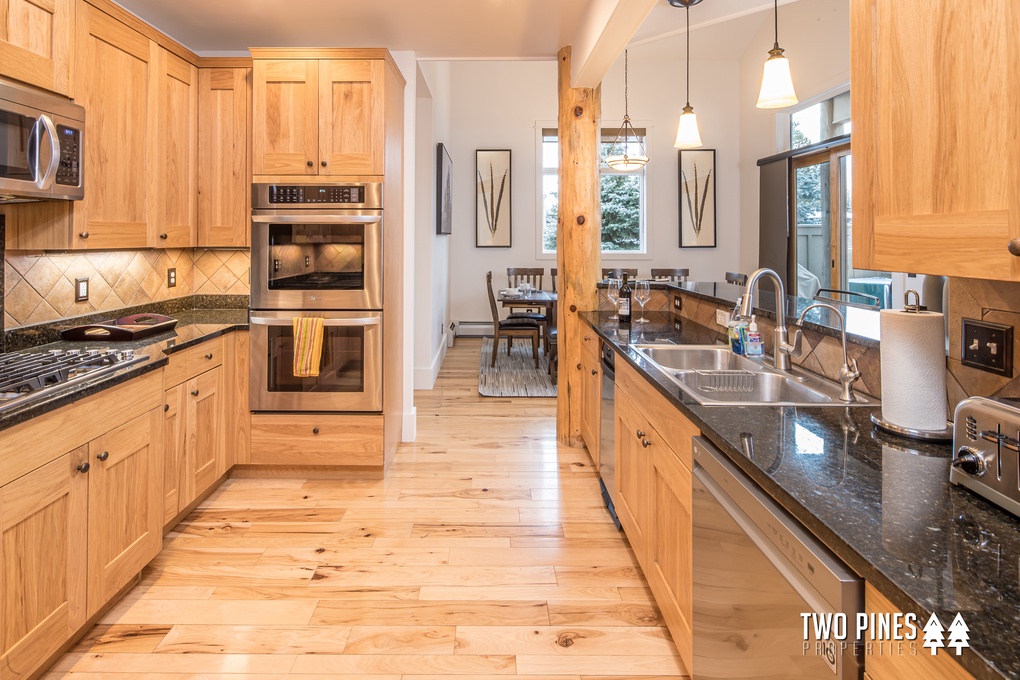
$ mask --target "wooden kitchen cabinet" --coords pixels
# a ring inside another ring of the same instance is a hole
[[[70,97],[73,95],[72,84],[72,69],[74,42],[74,21],[75,5],[74,0],[5,0],[0,6],[0,63],[0,73],[4,76]]]
[[[88,460],[88,446],[82,446],[0,488],[0,648],[0,680],[26,678],[60,648],[87,620],[87,593],[86,589],[87,547],[88,476],[76,469]]]
[[[600,464],[600,428],[601,392],[601,361],[599,349],[599,340],[597,336],[590,332],[582,338],[581,369],[582,374],[581,387],[581,435],[587,447],[595,468],[598,469]]]
[[[651,429],[641,410],[617,384],[615,397],[616,495],[615,507],[619,519],[642,568],[647,573],[651,523],[653,474],[649,435]]]
[[[947,0],[852,0],[850,17],[853,142],[853,266],[858,268],[1020,281],[1020,258],[1007,251],[1007,245],[1020,234],[1020,146],[1017,142],[1020,113],[1020,47],[1014,37],[1020,32],[1020,5],[1009,0],[988,0],[960,12],[958,3]]]
[[[197,233],[198,100],[198,70],[186,61],[162,48],[158,48],[156,73],[157,89],[157,127],[154,170],[149,195],[155,204],[155,218],[152,222],[147,236],[148,246],[155,248],[188,248],[196,245]]]
[[[163,426],[165,448],[162,461],[162,477],[163,482],[161,507],[162,527],[169,527],[175,518],[215,484],[216,480],[226,471],[225,436],[227,416],[222,364],[224,355],[223,344],[230,336],[211,340],[173,355],[164,375],[167,388],[164,393]]]
[[[393,78],[403,87],[403,79],[387,49],[261,49],[253,48],[253,174],[265,175],[382,176],[386,168],[386,128],[389,108],[399,105],[387,84]]]
[[[910,654],[909,642],[903,642],[904,653],[875,653],[866,655],[865,660],[866,675],[873,680],[901,680],[905,678],[913,678],[921,680],[973,680],[973,676],[961,667],[952,657],[952,652],[941,648],[934,657],[930,654],[928,649],[923,648],[923,634],[919,629],[924,624],[923,620],[918,623],[919,628],[918,639],[914,641],[917,654]],[[865,587],[865,611],[869,614],[897,613],[899,609],[869,583]],[[876,651],[879,643],[875,643]]]
[[[224,360],[223,364],[225,417],[224,432],[224,454],[219,475],[224,474],[236,464],[247,464],[250,458],[250,437],[251,415],[249,403],[250,359],[248,331],[236,331],[224,337]]]
[[[278,465],[301,466],[316,465],[383,468],[383,415],[287,414],[253,413],[251,417],[251,440],[250,463],[258,465]]]
[[[158,407],[104,435],[88,444],[90,469],[88,475],[88,615],[92,616],[118,593],[160,550],[162,533],[161,508],[162,409]]]
[[[245,248],[250,245],[250,201],[251,187],[250,142],[251,134],[252,68],[200,68],[199,72],[198,131],[199,146],[198,165],[198,222],[197,245],[201,247],[224,247]]]

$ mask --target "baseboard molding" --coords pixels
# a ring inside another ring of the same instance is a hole
[[[493,323],[490,321],[486,322],[478,321],[462,321],[457,323],[457,329],[456,333],[458,337],[476,337],[491,336],[493,332]]]
[[[412,407],[411,412],[403,414],[402,433],[402,442],[414,442],[416,439],[416,407]]]
[[[440,371],[447,352],[447,346],[448,334],[444,333],[441,339],[439,348],[433,357],[429,367],[416,367],[414,370],[414,390],[431,390],[433,387]]]

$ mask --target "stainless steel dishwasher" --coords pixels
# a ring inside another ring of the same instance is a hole
[[[721,453],[700,437],[694,438],[695,463],[692,499],[693,543],[693,590],[692,594],[693,680],[724,679],[758,680],[784,678],[860,680],[864,667],[854,635],[856,616],[864,607],[863,582]],[[834,639],[816,643],[813,620],[803,615],[845,615],[847,637],[845,644]]]
[[[600,418],[599,468],[601,492],[606,506],[617,529],[621,531],[621,526],[615,510],[615,435],[614,395],[615,389],[615,352],[608,343],[602,342],[601,368],[602,372]]]

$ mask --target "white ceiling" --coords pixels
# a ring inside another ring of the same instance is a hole
[[[119,4],[202,56],[246,54],[248,47],[385,47],[395,51],[415,51],[419,59],[553,59],[559,48],[572,42],[577,26],[591,0],[329,0],[115,0]],[[769,9],[773,0],[706,0],[690,10],[692,29]],[[660,0],[631,42],[637,44],[684,32],[684,12]]]

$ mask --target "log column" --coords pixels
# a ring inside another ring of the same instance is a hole
[[[559,190],[557,236],[558,296],[557,314],[559,370],[558,374],[557,439],[562,444],[573,447],[583,447],[580,431],[581,409],[581,341],[584,325],[577,312],[597,309],[597,285],[601,245],[601,216],[599,182],[600,160],[599,132],[601,88],[571,88],[571,46],[560,49],[558,86],[559,100],[558,128],[559,142]]]

